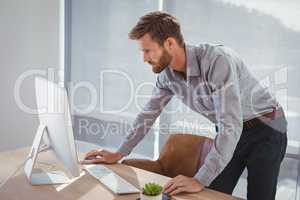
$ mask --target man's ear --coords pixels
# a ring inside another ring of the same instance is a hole
[[[176,40],[174,38],[170,37],[168,37],[164,42],[164,48],[166,49],[168,53],[171,53],[173,51],[176,44]]]

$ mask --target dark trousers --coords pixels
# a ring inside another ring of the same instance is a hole
[[[225,193],[232,194],[233,191],[244,169],[247,168],[248,173],[247,182],[247,200],[274,200],[276,192],[277,180],[280,168],[280,165],[285,155],[287,143],[286,128],[287,124],[285,118],[283,117],[274,120],[267,124],[260,123],[255,127],[247,130],[243,130],[239,141],[234,152],[233,158],[221,173],[214,179],[209,188]]]

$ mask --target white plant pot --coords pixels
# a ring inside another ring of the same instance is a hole
[[[140,196],[140,200],[162,200],[162,193],[158,195],[154,196],[144,195],[141,191]]]

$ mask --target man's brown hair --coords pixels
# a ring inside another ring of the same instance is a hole
[[[137,40],[144,36],[145,34],[149,33],[150,37],[155,41],[159,43],[162,46],[165,40],[169,37],[171,37],[175,38],[178,44],[183,47],[184,45],[184,40],[181,32],[180,25],[176,18],[168,13],[159,11],[154,11],[156,12],[151,12],[141,17],[137,23],[130,32],[129,34],[129,38],[135,40]]]

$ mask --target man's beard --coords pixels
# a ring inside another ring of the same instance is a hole
[[[152,71],[155,73],[160,73],[162,71],[171,63],[172,57],[163,47],[163,53],[158,62],[156,63],[154,63],[150,61],[148,62],[151,66],[152,64]]]

